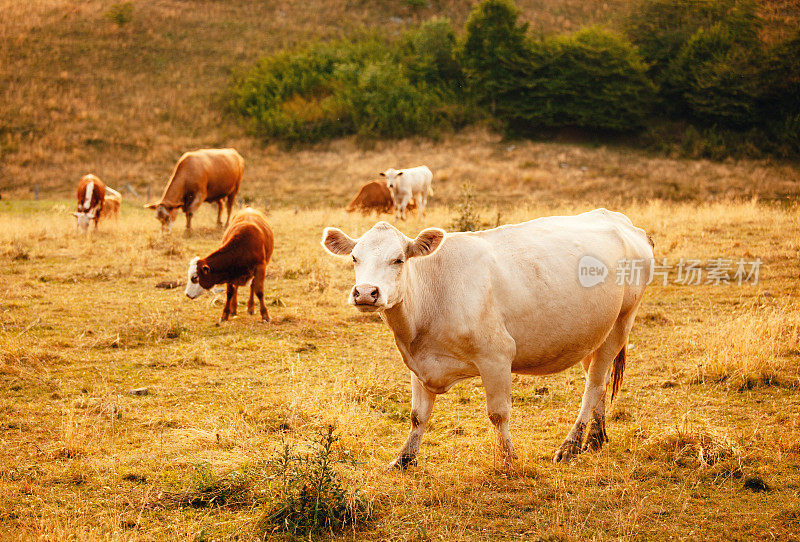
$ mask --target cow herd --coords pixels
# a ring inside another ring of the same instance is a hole
[[[516,455],[509,428],[512,374],[547,375],[581,364],[587,379],[578,417],[553,459],[561,463],[584,451],[600,449],[607,440],[604,411],[619,389],[625,365],[628,337],[654,265],[653,242],[622,213],[599,209],[578,215],[547,217],[484,231],[447,233],[437,228],[424,229],[412,240],[387,222],[379,222],[357,240],[332,226],[323,230],[322,245],[332,255],[352,259],[355,277],[347,302],[361,312],[377,312],[391,330],[403,361],[411,372],[411,431],[393,465],[402,470],[415,460],[437,396],[465,378],[480,377],[485,387],[488,417],[497,430],[503,463],[513,468]],[[222,245],[204,258],[194,257],[189,264],[185,294],[193,299],[220,283],[228,286],[221,322],[237,314],[237,288],[251,282],[247,312],[254,315],[257,298],[262,321],[270,322],[264,299],[264,276],[274,247],[273,233],[262,213],[247,207],[231,218],[231,209],[241,183],[244,161],[234,149],[208,149],[183,154],[159,202],[148,205],[167,231],[182,208],[189,229],[192,216],[202,202],[217,203],[219,225],[224,201],[228,211]],[[426,166],[382,172],[385,182],[368,182],[348,206],[347,211],[391,212],[401,219],[415,207],[422,217],[431,189],[432,173]],[[119,201],[119,195],[90,174],[82,179],[78,192],[78,225],[85,228]],[[615,281],[613,270],[623,261],[639,261],[641,280]],[[606,271],[599,281],[584,282],[580,273],[585,258]]]

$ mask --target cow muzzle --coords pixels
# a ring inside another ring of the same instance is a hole
[[[351,293],[351,303],[360,310],[369,312],[374,311],[379,309],[378,301],[380,298],[380,289],[376,286],[365,284],[355,285]]]

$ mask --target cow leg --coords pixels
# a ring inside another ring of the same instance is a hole
[[[194,213],[200,206],[204,198],[194,195],[191,202],[185,206],[184,210],[186,217],[186,229],[191,231],[191,221]]]
[[[415,461],[418,453],[422,437],[426,429],[433,410],[435,399],[435,394],[427,390],[416,376],[412,372],[411,379],[412,398],[411,423],[411,428],[410,433],[397,458],[392,462],[390,466],[402,471]]]
[[[592,418],[584,445],[582,451],[596,451],[602,448],[603,445],[609,441],[605,429],[605,398],[606,394],[604,394],[593,411]]]
[[[511,408],[511,375],[510,362],[494,366],[492,371],[480,374],[486,391],[487,410],[488,416],[497,431],[498,441],[502,464],[503,468],[512,468],[517,457],[511,438],[509,427]]]
[[[217,225],[218,226],[222,226],[222,222],[221,218],[223,210],[223,203],[221,199],[216,202],[218,208]]]
[[[230,300],[230,309],[229,313],[231,317],[237,316],[238,310],[238,286],[233,286],[233,294]]]
[[[254,298],[255,289],[252,281],[250,287],[250,292],[247,309],[248,314],[252,315],[255,314],[255,305]],[[255,276],[253,280],[255,282]]]
[[[237,287],[229,282],[227,285],[227,297],[220,323],[228,320],[231,314],[232,308],[232,302],[236,302],[236,295]]]
[[[232,194],[227,197],[226,203],[227,213],[225,225],[226,229],[229,224],[231,216],[232,210],[233,205],[235,201],[236,194]]]
[[[255,291],[255,295],[258,299],[262,321],[269,322],[270,320],[266,306],[264,302],[264,284],[266,269],[266,264],[258,266],[255,270],[251,285],[251,302],[252,300],[253,291]]]
[[[592,412],[592,417],[589,424],[585,442],[581,451],[592,451],[599,450],[608,440],[605,430],[605,393]],[[585,358],[582,362],[585,377],[588,378],[588,374],[589,368],[596,358],[596,351]]]
[[[404,195],[401,201],[400,210],[401,214],[401,218],[402,220],[406,220],[406,213],[407,207],[412,196],[408,195]]]
[[[587,357],[586,382],[580,411],[575,423],[565,440],[556,452],[553,462],[567,462],[572,457],[578,454],[584,449],[599,449],[607,439],[605,428],[605,397],[608,383],[610,379],[615,358],[627,343],[627,339],[636,313],[635,309],[623,317],[620,317],[604,343],[591,355]],[[585,428],[592,422],[587,447],[582,447]]]
[[[427,189],[425,189],[420,195],[418,199],[419,211],[419,215],[421,219],[424,218],[424,213],[427,203]]]

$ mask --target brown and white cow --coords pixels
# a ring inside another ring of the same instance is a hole
[[[349,303],[362,312],[378,311],[393,333],[403,360],[411,371],[412,389],[411,432],[393,465],[402,469],[414,460],[433,408],[435,397],[465,378],[480,376],[485,388],[489,418],[497,429],[504,460],[511,465],[516,456],[509,431],[512,373],[542,375],[560,372],[580,362],[586,374],[586,385],[578,418],[553,460],[564,461],[586,449],[598,449],[606,442],[605,409],[609,382],[612,400],[622,380],[628,336],[653,268],[653,250],[647,234],[622,214],[600,209],[575,216],[548,217],[485,231],[446,234],[440,229],[425,229],[413,240],[383,221],[355,240],[335,228],[325,228],[322,245],[334,255],[351,256],[355,267],[355,285],[349,293]],[[619,274],[628,264],[636,266],[637,273]]]
[[[202,149],[185,153],[179,160],[159,202],[149,203],[145,207],[156,210],[156,217],[162,224],[162,230],[169,231],[177,215],[178,209],[182,209],[186,216],[186,230],[191,229],[192,216],[203,202],[215,202],[218,207],[217,225],[222,225],[221,219],[224,199],[226,201],[227,215],[225,226],[230,222],[232,207],[241,183],[244,167],[244,159],[234,148],[225,149]]]
[[[358,193],[345,209],[348,213],[357,211],[364,215],[369,214],[375,210],[376,215],[383,213],[391,213],[394,207],[394,202],[390,191],[385,181],[372,181],[362,186]],[[413,199],[407,205],[407,210],[412,211],[417,208]]]
[[[81,231],[87,231],[92,221],[96,228],[101,217],[107,217],[113,215],[118,215],[121,202],[121,194],[107,186],[96,176],[92,174],[88,174],[80,179],[77,190],[77,211],[72,213],[77,219],[76,227]]]
[[[266,322],[270,320],[264,301],[264,283],[266,267],[270,260],[274,246],[273,233],[263,214],[253,208],[245,208],[236,214],[223,237],[222,246],[204,258],[195,257],[189,262],[188,277],[185,293],[189,298],[194,299],[217,284],[227,283],[227,299],[220,322],[226,321],[237,313],[237,289],[252,279],[247,312],[254,315],[254,295],[258,298],[262,320]]]

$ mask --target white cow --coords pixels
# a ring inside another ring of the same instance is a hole
[[[432,194],[431,183],[433,175],[430,169],[426,165],[417,167],[398,170],[391,168],[379,174],[386,178],[387,186],[391,193],[395,208],[395,217],[405,219],[407,205],[413,197],[419,209],[420,217],[423,217],[428,196]]]
[[[652,242],[643,230],[635,227],[625,215],[601,209],[574,216],[548,217],[480,232],[447,234],[438,228],[425,229],[413,241],[389,224],[381,221],[357,240],[334,228],[325,228],[322,245],[334,255],[351,255],[355,266],[355,284],[349,295],[349,303],[363,312],[378,311],[393,333],[397,347],[412,374],[411,432],[393,465],[402,470],[415,459],[436,398],[462,379],[480,376],[485,388],[489,418],[497,429],[505,463],[512,465],[516,456],[509,431],[512,373],[543,375],[562,371],[580,362],[586,374],[585,392],[576,422],[555,455],[554,462],[564,461],[586,449],[599,449],[605,441],[606,386],[612,381],[612,400],[622,380],[628,336],[653,268]]]

